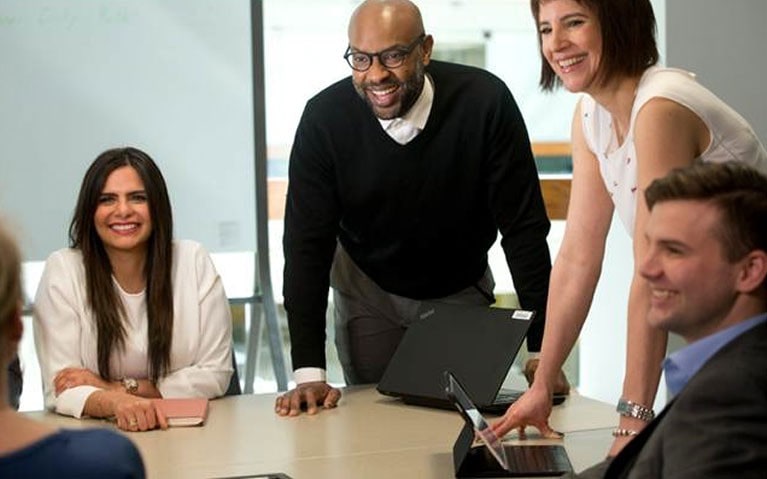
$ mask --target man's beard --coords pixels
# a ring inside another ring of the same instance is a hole
[[[418,62],[415,70],[411,76],[404,81],[400,82],[394,77],[394,81],[388,81],[380,83],[370,83],[368,82],[359,84],[353,82],[354,87],[359,96],[365,101],[379,119],[387,120],[403,116],[407,113],[417,100],[422,90],[425,79],[425,68],[422,62]],[[378,87],[398,85],[401,93],[399,105],[397,109],[390,112],[382,112],[380,108],[371,101],[365,90],[369,87],[374,86]]]

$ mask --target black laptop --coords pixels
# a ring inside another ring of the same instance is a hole
[[[460,378],[481,412],[493,414],[503,414],[524,391],[500,389],[522,344],[531,322],[535,315],[533,311],[474,305],[461,305],[431,302],[424,302],[419,312],[419,319],[409,327],[391,360],[377,388],[381,394],[400,398],[408,404],[449,409],[454,409],[444,392],[443,371],[450,370]],[[565,397],[555,397],[555,405],[563,401]]]

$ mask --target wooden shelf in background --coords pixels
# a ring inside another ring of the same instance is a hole
[[[568,205],[571,185],[571,180],[568,178],[544,178],[540,180],[544,201],[548,215],[551,220],[562,220],[566,219]]]
[[[571,156],[571,148],[569,142],[541,142],[539,143],[532,143],[532,150],[535,157],[554,157]]]

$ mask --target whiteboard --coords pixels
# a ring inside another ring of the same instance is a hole
[[[112,147],[130,145],[143,149],[155,159],[166,177],[173,206],[176,237],[198,240],[213,252],[255,251],[254,157],[250,13],[249,0],[2,0],[0,8],[0,214],[13,223],[27,260],[43,260],[53,250],[67,246],[67,231],[81,181],[87,167],[100,152]]]

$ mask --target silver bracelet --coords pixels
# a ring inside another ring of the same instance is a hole
[[[640,404],[621,398],[617,405],[616,410],[620,415],[637,419],[647,422],[652,421],[655,416],[654,410]]]
[[[635,436],[639,433],[635,430],[625,429],[621,428],[617,428],[612,431],[612,436],[617,437]]]

